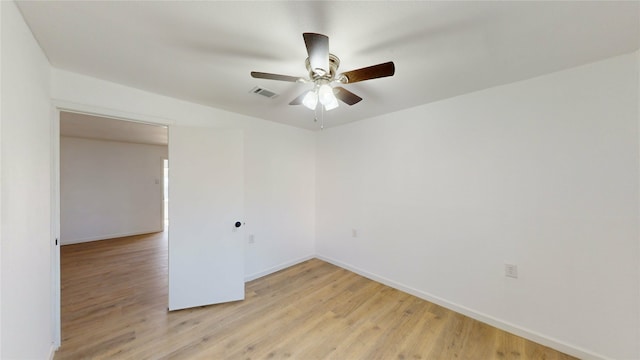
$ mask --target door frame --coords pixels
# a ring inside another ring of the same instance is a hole
[[[168,205],[168,191],[167,187],[168,177],[165,177],[165,169],[168,169],[168,150],[167,153],[167,157],[162,159],[162,164],[163,172],[161,180],[162,194],[162,202],[161,207],[162,205],[161,218],[162,230],[167,232],[167,225],[168,215],[168,207],[169,206],[165,206],[165,202]],[[167,147],[168,149],[168,144]]]
[[[170,126],[176,124],[175,120],[159,117],[131,113],[118,110],[62,101],[54,99],[51,102],[51,129],[50,134],[51,148],[50,171],[50,190],[51,194],[50,201],[51,225],[50,223],[51,265],[51,301],[52,317],[51,321],[52,347],[57,350],[61,345],[61,294],[60,271],[60,112],[69,112],[103,117],[152,125]]]

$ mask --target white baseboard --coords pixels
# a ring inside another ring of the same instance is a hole
[[[291,261],[286,262],[256,273],[245,276],[245,282],[251,281],[259,278],[273,273],[287,268],[303,262],[314,258],[314,255],[309,255],[304,257]]]
[[[140,235],[154,233],[163,231],[163,229],[156,229],[152,230],[149,230],[134,232],[121,233],[107,234],[95,236],[84,238],[67,240],[63,239],[62,238],[60,244],[63,245],[75,244],[79,243],[111,239],[123,237]]]
[[[582,359],[605,360],[609,358],[580,347],[571,345],[559,340],[551,338],[539,333],[510,323],[455,303],[386,278],[358,268],[326,256],[316,255],[317,258],[358,274],[365,277],[431,302],[451,310],[500,329],[562,352]]]

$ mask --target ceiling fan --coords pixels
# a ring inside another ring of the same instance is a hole
[[[305,62],[309,74],[307,78],[260,72],[251,72],[252,78],[257,78],[292,82],[313,83],[314,87],[292,100],[288,105],[298,105],[302,104],[311,110],[315,110],[319,102],[327,111],[338,107],[338,99],[350,106],[360,102],[362,98],[340,86],[331,86],[335,84],[344,85],[367,80],[391,76],[395,74],[395,67],[393,62],[387,62],[338,74],[337,70],[340,64],[339,58],[333,54],[329,53],[329,39],[326,35],[315,33],[302,33],[307,50],[308,56]]]

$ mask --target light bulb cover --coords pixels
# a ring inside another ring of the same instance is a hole
[[[303,105],[311,110],[315,110],[318,100],[318,96],[316,92],[317,91],[309,91],[305,96],[302,101]]]
[[[333,92],[333,88],[327,84],[323,84],[319,87],[318,92],[318,98],[321,104],[325,105],[325,106],[330,103],[332,103],[336,100],[335,96]]]
[[[324,104],[325,110],[328,111],[336,108],[340,105],[339,104],[337,100],[334,96],[331,102]]]

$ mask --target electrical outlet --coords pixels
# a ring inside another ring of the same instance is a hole
[[[255,243],[255,239],[254,234],[249,234],[248,237],[248,242],[249,244],[253,244]]]
[[[518,272],[517,265],[511,264],[505,264],[505,276],[508,277],[514,278],[518,278]]]

